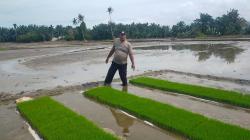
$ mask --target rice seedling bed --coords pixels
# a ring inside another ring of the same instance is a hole
[[[232,105],[246,108],[250,108],[250,95],[244,95],[238,92],[232,91],[228,91],[220,89],[213,88],[200,86],[173,82],[154,78],[146,77],[140,77],[130,80],[131,84],[148,87],[158,89],[165,91],[175,92],[177,93],[184,94],[192,96],[209,100],[215,101]]]
[[[153,100],[141,97],[136,96],[125,92],[113,89],[109,87],[99,87],[86,91],[84,94],[85,96],[96,100],[102,103],[107,104],[111,106],[119,108],[128,112],[138,117],[146,120],[162,128],[181,134],[189,139],[196,140],[233,140],[237,139],[246,140],[250,139],[250,131],[241,127],[228,124],[202,116],[202,115],[197,114],[181,109],[175,107],[170,105],[157,102]]]
[[[118,138],[106,132],[82,116],[70,110],[60,103],[54,100],[49,97],[42,97],[37,99],[17,104],[17,107],[23,117],[27,119],[27,120],[43,139],[48,140],[80,140],[78,139],[85,140],[117,140]]]

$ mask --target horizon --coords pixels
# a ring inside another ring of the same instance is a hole
[[[169,26],[170,28],[174,25],[175,25],[179,22],[183,21],[184,20],[179,20],[181,21],[177,21],[175,24],[171,25],[166,25],[153,22],[146,22],[148,21],[142,22],[133,22],[133,21],[129,23],[123,23],[121,22],[117,23],[112,21],[113,23],[117,25],[118,24],[123,24],[123,25],[135,23],[136,24],[146,24],[144,23],[152,24],[156,24],[162,26]],[[78,25],[68,24],[70,25],[55,24],[56,25],[51,24],[47,25],[41,24],[20,24],[22,27],[22,25],[26,26],[31,25],[44,26],[48,26],[52,25],[54,27],[58,25],[61,25],[65,27],[67,26],[71,26],[73,27]],[[109,23],[100,22],[102,23],[97,23],[97,24],[90,27],[87,26],[87,28],[91,29],[95,26],[96,26],[100,24],[107,24]],[[9,28],[13,27],[14,26],[12,25],[17,23],[13,23],[13,24],[7,27],[5,26],[0,26],[0,27]],[[190,24],[195,20],[199,18],[199,16],[192,21],[189,22],[191,23],[188,23],[184,21],[185,22],[185,24],[189,25]],[[239,16],[245,19],[246,19],[247,22],[250,23],[250,20],[248,20],[244,17],[242,17],[240,14]],[[218,18],[211,15],[213,17],[211,18],[215,19]],[[229,11],[229,10],[225,13],[223,14],[227,14]],[[87,21],[85,20],[84,21],[87,25]],[[209,13],[202,13],[204,14],[208,14],[210,15]],[[229,9],[231,10],[234,8]],[[241,12],[239,11],[238,11],[239,13]],[[221,17],[223,15],[222,13]],[[239,9],[234,9],[237,10]],[[18,23],[17,26],[19,25]]]
[[[212,0],[204,1],[192,0],[186,1],[182,0],[170,1],[159,0],[155,1],[149,0],[125,1],[121,2],[106,0],[99,2],[95,0],[89,1],[84,1],[76,0],[69,2],[65,0],[59,2],[53,1],[49,1],[47,0],[35,2],[30,0],[11,0],[9,1],[1,1],[0,4],[2,8],[0,10],[0,18],[5,20],[1,22],[1,27],[11,27],[15,24],[20,25],[28,25],[32,24],[39,25],[47,25],[45,26],[54,25],[73,26],[72,21],[73,18],[80,14],[84,15],[87,27],[90,28],[101,23],[107,24],[109,18],[108,16],[107,9],[110,5],[114,10],[112,14],[112,21],[115,23],[129,24],[133,23],[153,23],[170,26],[174,25],[180,21],[184,21],[186,24],[190,24],[194,20],[199,17],[199,13],[206,13],[215,18],[227,13],[231,9],[237,9],[241,17],[245,18],[249,23],[250,19],[250,2],[246,0],[227,0],[219,1]],[[129,6],[129,10],[125,9]]]

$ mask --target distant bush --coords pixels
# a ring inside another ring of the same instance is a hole
[[[197,32],[196,38],[206,38],[207,36],[207,35],[201,32],[199,32],[198,34]]]
[[[67,35],[63,38],[67,41],[71,41],[75,39],[74,36],[68,35]]]
[[[30,42],[36,42],[47,41],[51,40],[51,37],[47,36],[47,35],[36,32],[28,32],[28,33],[21,35],[17,36],[17,42],[29,43]]]
[[[245,30],[244,34],[249,35],[250,35],[250,23],[247,28]]]

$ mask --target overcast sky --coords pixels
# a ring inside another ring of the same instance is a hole
[[[117,23],[146,22],[154,22],[163,25],[172,25],[182,20],[189,23],[198,17],[200,13],[208,13],[215,17],[220,16],[230,10],[231,8],[238,9],[241,16],[250,21],[250,0],[0,0],[0,26],[12,26],[13,23],[27,25],[27,24],[50,25],[50,24],[55,25],[59,24],[66,25],[72,25],[72,19],[79,13],[84,15],[87,26],[91,27],[100,23],[108,23],[108,17],[107,8],[112,5],[114,12],[112,15],[113,21]]]

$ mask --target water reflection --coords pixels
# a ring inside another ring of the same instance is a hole
[[[125,114],[120,110],[112,108],[109,108],[116,121],[117,124],[123,129],[122,132],[124,137],[128,137],[130,134],[129,127],[131,127],[132,126],[134,122],[134,118],[131,117]],[[128,90],[128,86],[122,86],[122,91],[127,92]]]
[[[127,92],[128,92],[128,86],[122,86],[122,91]]]
[[[141,50],[174,50],[178,51],[183,50],[189,50],[195,53],[193,54],[198,57],[198,61],[205,61],[211,57],[212,56],[214,56],[220,58],[224,60],[228,63],[233,63],[235,60],[237,55],[238,55],[244,51],[244,49],[234,46],[231,44],[193,44],[189,45],[167,45],[144,47],[138,47],[134,49]]]
[[[119,110],[111,108],[110,109],[110,110],[115,119],[117,123],[123,130],[122,132],[124,137],[128,137],[130,134],[129,127],[131,127],[132,126],[134,122],[134,118],[131,117],[125,114]]]

